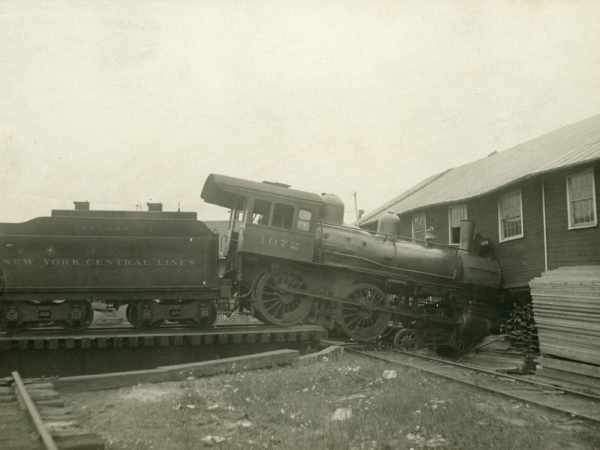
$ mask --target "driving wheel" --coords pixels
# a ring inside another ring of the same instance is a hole
[[[262,275],[253,294],[254,304],[260,319],[268,323],[280,326],[290,326],[301,322],[306,319],[310,312],[312,307],[312,298],[306,295],[286,291],[286,289],[291,289],[301,291],[306,291],[307,287],[303,279],[298,273],[291,271],[279,271],[275,272],[269,271]]]
[[[354,285],[345,299],[354,304],[342,303],[338,304],[338,322],[343,331],[349,336],[359,341],[371,341],[377,339],[387,328],[392,315],[390,311],[383,311],[377,308],[389,308],[389,301],[385,293],[379,288],[370,284],[363,283]]]

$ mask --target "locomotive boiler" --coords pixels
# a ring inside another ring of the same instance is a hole
[[[278,325],[290,325],[307,321],[318,323],[331,330],[339,329],[348,336],[363,341],[375,340],[395,321],[402,325],[396,339],[407,347],[421,341],[445,343],[460,347],[489,331],[497,314],[501,273],[496,261],[473,254],[468,247],[472,237],[472,224],[466,223],[463,235],[464,246],[457,248],[404,239],[397,237],[397,215],[383,215],[376,233],[343,225],[343,203],[334,195],[319,195],[295,190],[280,183],[256,182],[213,174],[208,177],[201,196],[207,202],[230,209],[228,237],[223,255],[236,290],[240,308],[246,308],[263,321]]]

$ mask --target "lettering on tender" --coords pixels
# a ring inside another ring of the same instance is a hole
[[[80,258],[43,258],[39,259],[27,258],[1,258],[0,265],[5,266],[39,265],[48,266],[100,266],[104,267],[109,266],[132,267],[150,266],[157,267],[192,267],[197,265],[196,260],[186,259],[139,259],[117,258],[90,258],[86,259]]]

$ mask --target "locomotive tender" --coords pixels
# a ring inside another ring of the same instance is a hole
[[[392,214],[382,216],[377,234],[343,225],[343,203],[335,196],[300,192],[280,183],[256,182],[214,174],[207,178],[201,196],[207,202],[230,210],[228,233],[220,254],[225,271],[219,279],[218,239],[193,213],[170,212],[74,211],[53,211],[51,217],[38,218],[22,224],[0,224],[0,325],[5,328],[52,322],[71,327],[86,327],[92,320],[91,300],[127,306],[127,317],[134,326],[155,326],[170,321],[206,327],[216,320],[217,302],[231,284],[237,307],[268,323],[287,326],[309,321],[366,342],[378,338],[394,320],[403,324],[396,338],[407,347],[420,340],[460,346],[473,337],[487,334],[497,313],[501,272],[496,261],[469,252],[473,226],[466,221],[461,247],[440,246],[397,237],[398,217]]]
[[[40,217],[21,224],[0,224],[0,328],[21,328],[50,323],[69,328],[86,328],[93,320],[92,301],[105,302],[116,306],[127,305],[127,318],[134,325],[154,325],[166,320],[197,325],[211,325],[216,318],[216,304],[220,290],[217,269],[218,239],[203,223],[196,220],[196,213],[149,211],[93,211],[85,210],[53,210],[51,217]]]

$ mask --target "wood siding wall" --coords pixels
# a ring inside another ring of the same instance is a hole
[[[541,178],[535,178],[518,184],[493,194],[469,202],[469,219],[475,220],[475,228],[483,237],[490,238],[494,242],[495,256],[502,268],[503,282],[504,287],[527,287],[530,280],[544,272],[544,247]],[[499,196],[521,189],[523,210],[523,237],[499,243],[498,204]]]
[[[576,168],[555,172],[520,182],[504,189],[479,198],[457,204],[467,204],[469,220],[475,221],[475,232],[493,242],[496,258],[500,264],[503,272],[503,283],[505,288],[527,287],[530,280],[541,275],[545,271],[543,214],[542,201],[542,181],[544,185],[545,196],[548,270],[563,266],[600,264],[600,226],[572,230],[568,230],[568,215],[566,189],[566,176],[586,169],[591,165],[583,165]],[[522,194],[524,237],[517,239],[499,243],[498,214],[498,197],[520,189]],[[448,245],[449,241],[448,218],[448,205],[425,208],[427,227],[434,227],[433,233],[438,238],[432,242]],[[412,236],[412,213],[400,214],[401,224],[400,235],[408,237]],[[594,167],[597,210],[597,215],[600,211],[600,163],[594,163]]]
[[[542,215],[542,197],[541,178],[535,178],[490,195],[466,202],[457,202],[457,204],[467,204],[467,215],[469,220],[475,221],[475,232],[493,242],[495,256],[501,266],[503,274],[503,283],[505,287],[527,287],[530,279],[540,275],[544,269],[543,224]],[[498,218],[498,197],[518,189],[522,192],[524,237],[506,242],[499,242]],[[433,226],[437,239],[432,242],[448,245],[449,241],[448,219],[448,205],[431,207],[425,210],[428,227]],[[410,230],[412,213],[401,215],[402,232],[410,237]]]
[[[547,229],[548,257],[548,270],[563,266],[584,265],[593,265],[600,264],[600,230],[597,224],[593,227],[568,230],[568,215],[566,185],[566,176],[580,171],[591,166],[583,166],[578,168],[552,173],[544,176],[544,180],[546,203]],[[600,164],[596,163],[594,167],[594,172],[596,195],[596,213],[600,212]]]

